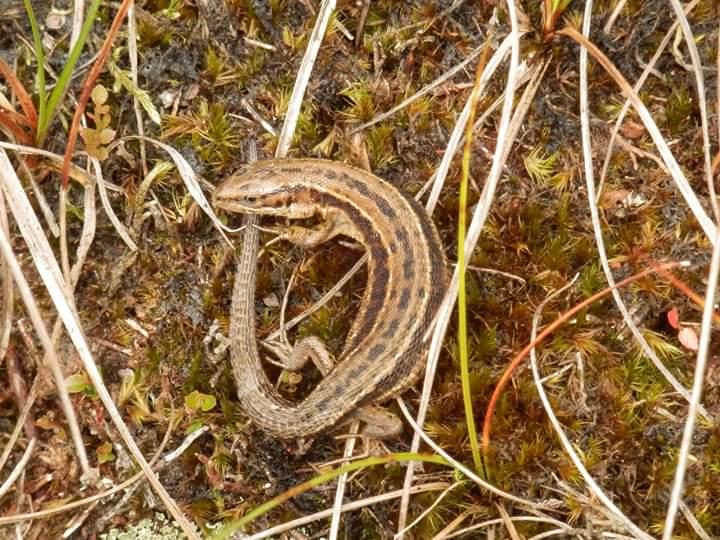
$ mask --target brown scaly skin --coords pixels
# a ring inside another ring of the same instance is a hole
[[[322,222],[318,228],[310,229],[294,226],[287,229],[280,237],[307,247],[319,244],[338,234],[349,236],[362,244],[367,251],[368,282],[359,310],[336,366],[317,342],[299,343],[287,363],[297,370],[307,358],[312,358],[325,376],[303,401],[294,404],[281,397],[264,374],[254,338],[254,268],[258,247],[243,253],[233,296],[231,319],[231,362],[241,405],[257,426],[274,436],[288,438],[311,436],[353,418],[360,418],[370,423],[364,432],[373,437],[395,436],[401,423],[396,419],[385,426],[377,417],[377,408],[370,407],[401,394],[417,380],[424,366],[426,346],[422,341],[447,288],[447,263],[437,231],[422,207],[388,183],[367,172],[336,162],[311,159],[259,161],[225,180],[215,191],[213,199],[217,207],[230,211],[297,219],[318,216]]]

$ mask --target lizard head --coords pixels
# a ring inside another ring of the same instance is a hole
[[[314,214],[315,209],[293,184],[292,179],[287,177],[270,162],[259,162],[236,174],[229,177],[216,187],[212,197],[214,206],[227,211],[298,218],[310,217]]]

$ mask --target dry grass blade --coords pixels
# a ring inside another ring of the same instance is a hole
[[[613,298],[622,316],[625,323],[640,346],[643,352],[671,385],[687,402],[691,399],[688,391],[677,379],[663,363],[639,330],[622,298],[619,290],[614,288],[616,283],[608,259],[602,232],[599,209],[596,202],[598,198],[595,194],[595,187],[592,157],[592,146],[590,129],[589,114],[587,55],[587,49],[581,47],[579,64],[580,78],[579,90],[580,94],[580,114],[584,172],[588,201],[595,240],[601,265],[608,284],[612,289]],[[591,16],[592,2],[587,2],[583,27],[583,33],[586,38],[591,24]],[[703,416],[710,417],[703,407]]]
[[[478,510],[470,509],[465,510],[456,516],[440,531],[434,536],[433,536],[432,540],[445,540],[449,534],[456,530],[461,524],[478,512]]]
[[[397,401],[404,416],[415,432],[436,454],[440,456],[459,471],[482,488],[494,494],[506,499],[513,501],[529,508],[542,509],[548,509],[542,504],[527,500],[504,491],[487,482],[462,464],[453,458],[428,436],[419,426],[413,418],[402,399],[398,397]]]
[[[716,238],[716,227],[705,211],[660,132],[646,107],[623,76],[602,52],[575,29],[571,27],[566,27],[556,33],[569,37],[587,49],[592,55],[612,77],[621,88],[626,97],[630,98],[634,106],[660,153],[663,160],[670,171],[677,187],[710,241],[714,242]]]
[[[21,458],[11,472],[6,480],[0,486],[0,500],[4,496],[15,483],[29,461],[35,448],[37,440],[36,438],[31,438]]]
[[[259,540],[273,536],[331,516],[333,509],[328,509],[313,514],[304,516],[291,521],[265,530],[259,533],[254,534],[247,539],[250,540]],[[395,490],[360,500],[344,504],[341,508],[341,512],[348,512],[400,497],[404,490]],[[418,485],[411,487],[411,493],[416,494],[442,490],[448,487],[447,482],[435,482],[431,483]]]
[[[36,376],[36,379],[32,386],[30,391],[17,419],[15,427],[9,437],[6,445],[0,457],[0,471],[2,471],[19,437],[22,430],[26,423],[30,418],[30,412],[37,396],[38,380]]]
[[[79,508],[96,502],[113,495],[130,487],[145,476],[145,472],[141,471],[119,484],[100,493],[75,501],[39,511],[0,517],[0,526],[36,519],[42,519],[47,517]],[[184,450],[201,435],[207,431],[206,426],[187,436],[177,449],[167,454],[158,468],[161,468],[175,459],[181,454],[180,450]],[[172,432],[170,424],[164,438],[160,445],[156,454],[150,462],[151,467],[155,465],[168,441],[171,432]]]
[[[64,376],[42,317],[33,296],[31,289],[13,252],[9,239],[4,230],[0,229],[0,249],[13,277],[31,319],[46,352],[46,358],[54,378],[63,411],[66,417],[73,442],[86,481],[92,481],[96,475],[90,466],[78,422],[64,380]],[[10,207],[21,230],[27,227],[34,220],[38,230],[41,230],[9,161],[5,153],[0,151],[0,176],[4,193],[10,203]],[[18,190],[25,199],[26,205],[18,204],[17,200]],[[38,267],[42,277],[44,267]],[[47,254],[52,252],[47,244]],[[29,246],[33,249],[33,245],[28,241]],[[51,262],[56,263],[53,257]],[[13,184],[13,178],[17,183]]]
[[[14,298],[14,289],[12,277],[7,264],[3,259],[0,263],[0,275],[2,294],[2,300],[0,316],[0,359],[4,359],[8,348],[12,326]],[[5,197],[0,189],[0,226],[6,235],[9,235],[9,226],[5,202]]]
[[[354,128],[348,134],[353,135],[389,118],[415,101],[427,94],[435,88],[451,78],[456,74],[463,69],[478,56],[479,56],[483,49],[482,45],[469,53],[468,57],[459,64],[455,66],[411,96],[405,99],[399,104],[384,112],[369,121]],[[499,63],[502,59],[501,57],[497,62]]]
[[[683,490],[697,414],[703,388],[706,366],[709,352],[715,296],[720,272],[720,232],[715,240],[707,281],[707,287],[696,363],[690,402],[682,438],[674,480],[667,512],[662,540],[671,540],[676,517]]]
[[[290,101],[276,151],[276,157],[281,158],[285,157],[290,147],[297,122],[303,98],[308,81],[331,15],[335,8],[336,0],[323,0],[304,56],[296,77]]]
[[[157,146],[169,154],[175,165],[190,195],[211,221],[228,245],[232,245],[225,232],[233,230],[221,223],[204,194],[197,176],[187,160],[173,147],[155,139],[143,136],[128,136],[117,141],[108,147],[108,152],[122,141],[135,139],[149,142]]]
[[[84,367],[108,413],[119,432],[121,437],[167,508],[188,537],[194,540],[197,536],[192,526],[151,470],[115,405],[103,381],[79,322],[79,318],[75,310],[72,299],[68,297],[68,287],[63,279],[48,242],[6,154],[3,150],[0,154],[0,169],[3,174],[3,186],[11,208],[24,238],[30,249],[34,262],[73,343],[83,363]],[[48,337],[47,346],[51,345]]]
[[[471,101],[468,96],[465,106],[457,119],[440,163],[435,173],[431,191],[425,206],[429,214],[433,213],[443,187],[453,159],[462,141],[471,108]],[[481,97],[490,79],[506,56],[512,45],[512,36],[508,35],[503,41],[488,62],[481,79],[479,93]],[[477,53],[481,52],[481,47]]]
[[[128,11],[128,54],[130,65],[131,79],[136,88],[138,86],[138,62],[137,39],[137,28],[135,12],[136,10],[134,1]],[[133,106],[137,127],[137,133],[141,136],[145,135],[143,118],[140,103],[137,95],[133,92]],[[143,174],[146,177],[148,172],[146,153],[145,140],[140,140],[140,156]]]
[[[519,522],[548,523],[556,526],[565,534],[569,536],[575,532],[573,528],[557,520],[549,518],[529,516],[512,516],[508,518],[512,522]],[[470,532],[489,527],[495,525],[499,525],[505,523],[504,518],[494,518],[496,519],[487,520],[459,530],[452,533],[445,537],[447,540],[465,535]],[[581,538],[587,538],[584,536],[576,535]]]
[[[704,167],[708,192],[716,223],[720,223],[720,208],[718,204],[713,178],[710,151],[710,144],[706,96],[702,65],[696,43],[696,39],[693,34],[682,6],[679,0],[670,0],[672,6],[681,29],[689,52],[695,77],[695,81],[698,98],[697,103],[700,111],[701,129],[703,144]]]
[[[463,483],[459,481],[449,486],[428,506],[409,524],[403,529],[394,535],[394,540],[398,540],[400,538],[408,531],[414,527],[432,511],[445,497],[448,494],[457,487]]]
[[[483,446],[486,451],[489,449],[493,415],[501,395],[511,378],[514,371],[534,348],[552,334],[558,327],[566,322],[583,309],[607,295],[613,290],[627,285],[649,274],[659,272],[658,268],[650,268],[635,274],[616,283],[613,287],[609,287],[587,298],[564,313],[543,329],[543,331],[517,354],[510,363],[497,383],[487,407],[483,430]],[[668,263],[662,266],[666,269],[675,267],[684,263]]]
[[[497,143],[491,169],[469,228],[465,245],[466,259],[468,260],[479,238],[480,231],[488,214],[503,165],[510,151],[515,137],[531,99],[524,99],[525,108],[519,107],[511,125],[510,115],[514,102],[514,93],[519,72],[519,45],[520,36],[513,1],[508,0],[508,7],[512,31],[508,37],[511,47],[511,57],[505,91],[505,96],[497,136]],[[428,358],[417,416],[417,423],[422,431],[425,419],[441,348],[457,296],[458,286],[458,268],[455,269],[449,288],[437,315],[428,352]],[[406,518],[409,500],[405,496],[401,502],[399,525],[403,528]],[[411,485],[414,472],[414,465],[410,463],[406,472],[404,484],[406,490]],[[539,76],[535,84],[529,84],[522,98],[534,93],[544,70],[536,72]],[[421,433],[417,430],[411,444],[411,450],[415,451],[419,448]]]
[[[107,192],[101,166],[99,160],[91,156],[89,160],[96,178],[102,204],[104,210],[115,230],[126,245],[131,251],[137,251],[137,246],[131,237],[126,227],[124,226],[115,213],[110,202]]]
[[[599,201],[602,194],[605,180],[609,168],[615,142],[617,138],[624,119],[632,104],[630,99],[626,99],[618,115],[612,130],[609,140],[605,158],[600,175],[600,181],[598,185],[596,201]],[[649,76],[652,72],[654,67],[669,43],[679,23],[675,21],[668,30],[633,87],[635,94],[639,92]],[[688,13],[698,4],[700,0],[694,0],[685,7],[685,12]],[[668,170],[666,174],[671,174]]]

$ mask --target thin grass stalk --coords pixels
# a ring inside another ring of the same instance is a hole
[[[277,158],[284,158],[289,150],[302,103],[302,97],[307,86],[311,72],[331,16],[336,6],[336,0],[323,0],[304,55],[293,87],[292,96],[297,98],[290,101],[279,139],[275,154]]]
[[[707,287],[696,363],[690,402],[684,429],[669,503],[668,507],[662,539],[671,540],[679,504],[682,496],[686,471],[688,464],[697,415],[703,388],[705,371],[709,352],[715,296],[720,272],[720,230],[714,244],[707,282]]]
[[[470,171],[470,162],[473,138],[474,121],[481,88],[481,78],[487,63],[492,33],[488,33],[482,55],[477,67],[474,86],[470,98],[470,108],[468,120],[466,124],[465,142],[462,163],[462,173],[459,196],[457,244],[458,290],[458,348],[460,364],[460,371],[464,410],[475,471],[482,472],[482,464],[472,404],[472,393],[470,385],[467,337],[467,313],[465,284],[466,272],[466,260],[464,247],[466,238],[467,196]]]
[[[410,413],[402,398],[397,398],[397,402],[406,420],[415,431],[419,438],[423,441],[439,456],[445,459],[446,462],[479,486],[491,493],[532,509],[545,510],[550,509],[546,505],[521,498],[497,487],[480,477],[467,467],[460,462],[456,460],[444,450],[422,430]],[[400,532],[396,537],[400,538]]]
[[[707,105],[702,63],[700,57],[692,30],[679,0],[670,0],[677,20],[680,24],[694,70],[696,88],[698,96],[697,104],[700,112],[706,182],[708,187],[708,192],[716,223],[720,224],[720,208],[717,200],[712,171]]]
[[[46,136],[49,127],[57,111],[58,106],[64,97],[69,85],[74,68],[78,61],[85,43],[91,30],[100,5],[100,0],[93,0],[87,12],[86,17],[80,32],[78,39],[72,48],[55,86],[52,91],[46,105],[45,116],[38,121],[38,129],[36,139],[38,146],[42,146]]]
[[[615,280],[607,256],[605,245],[603,238],[599,210],[596,203],[594,172],[592,162],[592,147],[589,123],[589,105],[587,72],[588,48],[582,47],[580,51],[579,60],[580,83],[579,88],[580,98],[579,102],[580,106],[581,135],[585,180],[593,232],[602,269],[608,284],[613,287]],[[662,362],[637,327],[619,292],[614,289],[613,297],[625,323],[645,355],[649,358],[655,367],[684,399],[690,401],[690,395],[688,391]],[[586,12],[583,27],[583,37],[587,42],[590,29],[591,3],[586,5]],[[701,414],[706,415],[704,409]]]
[[[667,167],[671,172],[675,184],[707,237],[711,242],[715,241],[717,234],[717,226],[710,218],[701,204],[666,142],[660,133],[658,128],[646,106],[633,91],[629,83],[603,52],[574,28],[567,26],[555,33],[571,38],[586,49],[622,89],[623,94],[631,100]]]
[[[90,480],[93,475],[76,415],[66,387],[64,381],[64,376],[43,319],[33,296],[29,285],[12,250],[9,238],[0,227],[0,251],[10,270],[37,334],[41,341],[46,352],[47,364],[51,371],[54,378],[63,412],[66,417],[71,436],[84,478]]]
[[[330,516],[333,510],[331,509],[326,509],[315,513],[299,517],[293,520],[264,530],[250,536],[247,540],[261,540],[281,533]],[[403,489],[399,489],[344,504],[341,509],[343,513],[363,508],[377,503],[391,500],[399,497],[403,494]],[[431,482],[431,483],[416,485],[411,488],[411,493],[415,494],[446,489],[448,485],[447,482]]]
[[[25,8],[31,27],[37,65],[36,76],[38,95],[39,117],[41,120],[45,118],[47,105],[46,100],[46,89],[45,70],[44,66],[45,62],[43,45],[41,36],[35,15],[30,0],[23,0]],[[37,137],[37,130],[35,134]]]
[[[12,486],[24,470],[31,457],[37,442],[37,440],[34,436],[29,442],[21,458],[11,472],[6,480],[0,486],[0,498],[2,498]]]
[[[3,187],[21,233],[28,246],[41,279],[63,321],[68,334],[98,395],[122,439],[167,509],[176,520],[187,537],[194,540],[199,538],[193,527],[151,469],[116,406],[104,382],[90,350],[90,346],[79,323],[79,316],[75,310],[73,298],[68,296],[68,288],[65,284],[48,241],[33,211],[28,198],[19,181],[5,152],[0,151],[0,170],[3,174],[0,178],[4,182]]]
[[[471,253],[477,242],[488,211],[482,208],[491,204],[504,161],[505,147],[511,146],[513,137],[509,130],[516,85],[519,73],[520,36],[515,5],[513,0],[507,0],[508,13],[511,29],[507,38],[511,51],[507,81],[504,93],[504,102],[497,133],[497,144],[491,169],[486,181],[478,208],[474,213],[468,232],[465,248],[467,254]],[[457,277],[454,275],[442,304],[439,308],[428,351],[428,357],[420,402],[417,413],[417,423],[420,427],[411,443],[411,450],[415,451],[419,448],[420,440],[424,435],[421,431],[424,424],[429,403],[429,399],[442,345],[452,312],[457,294]],[[410,498],[404,496],[401,501],[398,524],[398,530],[402,529],[405,525]],[[407,469],[404,484],[406,492],[411,485],[414,473],[414,465],[410,462]]]

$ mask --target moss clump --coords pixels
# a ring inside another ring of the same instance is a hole
[[[174,522],[170,523],[164,515],[158,513],[152,518],[146,518],[134,525],[129,526],[125,530],[113,529],[107,533],[99,535],[102,540],[182,540],[184,537],[182,530],[176,526]]]

